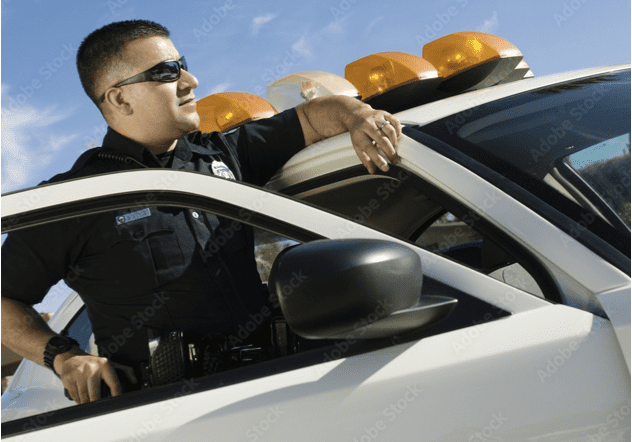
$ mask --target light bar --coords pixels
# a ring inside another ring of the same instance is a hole
[[[523,59],[510,74],[502,80],[497,84],[503,84],[512,82],[524,79],[534,78],[534,75],[529,66]]]
[[[447,79],[439,88],[451,92],[461,92],[478,89],[494,85],[501,81],[515,69],[524,56],[515,46],[500,37],[478,32],[460,32],[451,34],[428,43],[423,48],[423,57],[435,66],[439,75]]]
[[[254,120],[270,117],[277,113],[273,107],[264,99],[256,95],[244,92],[221,92],[223,93],[212,94],[197,101],[197,110],[200,117],[200,124],[199,129],[203,132],[224,132]]]
[[[354,85],[343,77],[331,73],[320,71],[305,71],[307,72],[294,73],[273,82],[267,86],[267,92],[266,96],[269,103],[273,105],[279,112],[296,106],[306,101],[319,97],[337,95],[341,95],[354,97],[358,97],[359,93]]]
[[[400,52],[384,52],[370,55],[348,64],[345,69],[345,78],[355,85],[364,101],[369,100],[374,97],[396,88],[423,80],[429,80],[436,85],[436,81],[439,76],[435,67],[426,60],[414,55]]]

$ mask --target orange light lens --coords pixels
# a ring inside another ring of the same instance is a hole
[[[345,78],[351,82],[358,90],[362,99],[366,100],[399,86],[409,84],[424,79],[437,77],[437,70],[427,61],[415,55],[399,52],[384,52],[370,55],[348,64],[345,69]]]
[[[276,114],[276,110],[264,99],[256,95],[244,92],[221,92],[223,93],[212,94],[197,101],[197,110],[200,117],[200,124],[199,129],[203,132],[224,132],[251,121],[270,117]]]
[[[479,32],[460,32],[451,34],[428,43],[423,48],[423,57],[435,66],[440,76],[447,78],[479,65],[499,60],[503,58],[516,57],[522,58],[522,54],[517,48],[507,41],[499,37]]]

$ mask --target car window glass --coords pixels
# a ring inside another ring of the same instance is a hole
[[[415,240],[416,244],[439,255],[449,258],[504,282],[509,285],[541,297],[545,296],[536,281],[523,266],[494,246],[472,227],[476,221],[473,215],[461,219],[448,212],[441,216],[433,223]]]
[[[254,228],[255,244],[255,257],[257,264],[257,269],[263,283],[267,283],[272,265],[278,254],[284,249],[293,245],[299,244],[299,242],[270,232],[264,230],[259,228]]]
[[[241,293],[250,288],[246,296],[257,310],[248,308],[252,316],[237,324],[235,336],[226,334],[227,347],[238,347],[254,335],[253,324],[258,326],[257,332],[270,329],[268,324],[280,311],[278,303],[262,285],[267,283],[274,260],[282,250],[300,242],[261,228],[253,229],[247,225],[200,210],[182,208],[149,206],[130,208],[64,220],[28,228],[3,235],[3,295],[25,296],[21,300],[36,307],[38,311],[54,313],[67,318],[68,324],[58,323],[61,333],[78,341],[81,349],[89,354],[105,356],[113,360],[125,352],[126,345],[132,343],[149,348],[148,334],[143,326],[167,324],[178,314],[184,315],[179,323],[184,327],[193,322],[214,323],[204,316],[199,300],[208,296],[208,286],[216,281],[212,275],[205,280],[201,275],[208,271],[199,252],[202,243],[211,269],[223,264],[231,269],[231,280],[222,281],[223,285],[234,287]],[[63,303],[77,292],[92,309],[83,307],[74,316],[70,310],[77,304]],[[96,342],[91,315],[101,321],[101,341]],[[170,305],[168,313],[164,300],[177,294],[183,302]],[[143,290],[154,293],[154,297],[147,302],[141,299]],[[195,235],[177,235],[176,231],[190,227]],[[187,294],[199,290],[200,297]],[[163,300],[155,293],[167,293]],[[315,347],[328,344],[324,341]]]
[[[618,224],[614,217],[605,214],[594,200],[595,191],[602,197],[619,185],[620,199],[630,200],[629,176],[610,175],[607,179],[609,188],[591,190],[575,183],[563,169],[568,157],[583,161],[599,162],[606,153],[602,147],[609,145],[623,146],[623,152],[630,132],[630,71],[575,80],[515,95],[475,107],[444,118],[417,129],[440,140],[504,176],[578,222],[585,221],[580,224],[620,250],[629,249],[629,224]],[[625,212],[625,202],[621,202],[615,212]],[[570,201],[558,202],[560,194]],[[583,214],[587,209],[600,216]],[[555,188],[555,197],[550,191]]]
[[[96,345],[95,345],[93,332],[91,323],[89,319],[87,310],[84,307],[66,328],[66,335],[74,339],[78,342],[81,349],[82,350],[93,355],[98,355],[98,350]]]
[[[440,198],[438,190],[428,183],[418,179],[406,169],[395,169],[389,176],[363,175],[342,180],[332,185],[325,184],[305,190],[296,197],[351,218],[358,222],[410,241],[423,248],[451,259],[527,292],[542,297],[543,292],[533,276],[508,253],[480,233],[478,226],[484,215],[469,211],[460,218],[446,210],[451,198],[444,196]],[[550,299],[557,299],[557,293],[550,293]]]
[[[264,283],[268,280],[271,267],[277,255],[284,249],[293,245],[299,244],[299,242],[283,237],[258,228],[255,231],[255,257],[258,269],[261,279]],[[94,341],[94,335],[92,331],[92,326],[88,316],[88,311],[83,307],[79,313],[65,328],[64,334],[78,341],[82,350],[93,355],[98,355],[98,349]],[[46,297],[57,296],[60,292],[66,294],[67,297],[71,292],[62,280],[57,285],[52,288]],[[40,303],[40,307],[48,304]],[[66,287],[65,291],[62,287]]]
[[[593,193],[588,195],[602,200],[617,214],[620,219],[630,226],[630,171],[631,167],[630,156],[630,132],[623,135],[606,140],[566,157],[565,160],[590,187]]]

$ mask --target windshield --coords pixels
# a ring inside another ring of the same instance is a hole
[[[524,93],[479,106],[424,126],[421,130],[449,144],[527,189],[535,182],[541,187],[552,189],[583,210],[589,210],[621,233],[629,235],[630,217],[630,72],[626,71],[576,80]]]

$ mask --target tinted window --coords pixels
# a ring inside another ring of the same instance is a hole
[[[590,211],[597,215],[587,228],[619,248],[629,248],[629,229],[612,214],[616,212],[621,217],[629,216],[630,187],[629,170],[630,89],[630,72],[617,73],[586,78],[524,93],[479,106],[453,115],[418,129],[437,138],[515,182],[578,222],[587,217],[581,213]],[[576,168],[581,169],[587,183],[579,183],[562,170],[568,162],[584,163]],[[598,201],[612,193],[620,194],[611,209]],[[619,145],[619,154],[612,155],[598,146]],[[617,170],[596,181],[597,169],[605,171],[604,167]],[[613,239],[614,229],[627,236],[627,240]],[[625,161],[626,150],[628,167],[625,172]],[[550,196],[553,188],[558,196]]]
[[[631,223],[630,196],[630,172],[631,168],[630,155],[630,135],[629,133],[596,144],[584,150],[566,157],[566,162],[588,185],[593,193],[593,199],[600,198],[629,228]]]
[[[81,350],[94,355],[98,355],[98,351],[94,343],[94,336],[92,333],[92,326],[88,316],[87,309],[83,308],[78,316],[76,316],[72,322],[67,328],[67,336],[70,336],[78,342]]]

